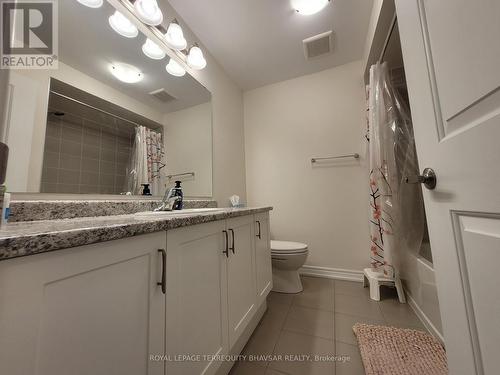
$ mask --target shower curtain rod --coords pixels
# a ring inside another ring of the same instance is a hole
[[[131,124],[135,126],[145,126],[128,119],[122,117],[112,113],[106,111],[86,103],[60,93],[51,89],[50,92],[54,94],[67,100],[69,100],[86,107],[97,111],[105,114],[112,117],[126,122]],[[153,129],[147,126],[149,128],[155,131],[158,131],[158,129]]]

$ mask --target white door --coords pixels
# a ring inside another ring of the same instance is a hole
[[[437,186],[433,191],[423,188],[438,289],[450,374],[457,375],[485,374],[489,375],[498,374],[500,363],[498,348],[500,341],[500,200],[500,1],[494,0],[396,0],[396,6],[420,167],[433,167],[437,176]]]
[[[267,211],[266,213],[255,214],[255,262],[256,270],[257,302],[259,304],[265,300],[272,288],[272,267],[270,243],[270,229],[269,214]]]
[[[221,365],[215,356],[222,356],[228,353],[226,256],[223,252],[226,246],[224,233],[225,227],[224,220],[200,225],[167,231],[167,275],[166,352],[169,357],[167,363],[167,375],[205,375],[214,374]],[[189,355],[196,357],[182,358]]]
[[[150,355],[164,355],[165,297],[157,283],[161,280],[161,255],[157,250],[166,247],[165,231],[141,236],[15,259],[0,262],[0,374],[19,375],[53,375],[58,374],[91,375],[162,375],[164,371],[164,361],[150,361]]]
[[[6,142],[9,147],[9,160],[6,177],[6,181],[9,191],[20,192],[28,191],[28,183],[30,171],[31,149],[33,134],[35,123],[35,113],[37,106],[37,100],[41,86],[39,82],[27,76],[11,71],[7,95],[8,95],[7,111],[5,131]],[[40,143],[43,140],[35,140]]]
[[[254,219],[252,215],[248,215],[227,220],[226,225],[229,237],[229,256],[227,260],[228,309],[229,329],[229,337],[230,347],[232,347],[243,332],[256,311],[256,304],[257,300],[256,293],[255,274]]]

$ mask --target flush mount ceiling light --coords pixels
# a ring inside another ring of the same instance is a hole
[[[327,6],[330,0],[292,0],[292,5],[295,10],[300,14],[305,15],[311,15],[317,13]]]
[[[112,28],[119,34],[125,37],[130,38],[135,38],[138,34],[138,30],[136,26],[127,18],[123,14],[116,10],[113,15],[109,17],[109,23]]]
[[[187,42],[184,37],[182,29],[175,18],[169,25],[167,31],[164,36],[166,44],[171,48],[179,51],[185,49],[187,46]]]
[[[98,8],[102,6],[103,4],[103,0],[76,0],[81,4],[91,8]]]
[[[207,63],[203,55],[203,53],[201,49],[196,44],[191,47],[187,56],[187,64],[192,68],[196,70],[200,70],[204,68],[207,64]]]
[[[171,58],[169,62],[166,67],[167,72],[172,75],[177,77],[181,77],[185,75],[186,71],[185,70],[178,62]]]
[[[143,75],[141,71],[137,68],[131,65],[124,63],[116,63],[114,64],[110,64],[109,69],[113,76],[119,80],[126,83],[136,83],[142,81]]]
[[[144,23],[148,25],[155,26],[160,25],[163,20],[163,14],[158,5],[156,0],[135,0],[134,6],[136,13],[139,19]]]
[[[152,59],[159,60],[163,59],[166,55],[164,51],[155,43],[151,40],[149,39],[148,38],[142,47],[142,50],[145,55]]]

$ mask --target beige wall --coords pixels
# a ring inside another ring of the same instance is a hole
[[[182,184],[185,197],[212,197],[212,110],[211,102],[202,104],[168,114],[164,116],[165,132],[166,171],[166,175],[190,172],[195,172],[195,178],[182,178],[183,184]],[[167,181],[167,184],[172,185],[175,180]]]
[[[203,45],[199,42],[199,38],[193,33],[182,19],[165,0],[163,3],[165,12],[172,18],[177,18],[182,26],[186,39],[191,42],[198,41],[207,61],[207,67],[200,71],[190,71],[193,77],[208,89],[212,95],[213,129],[213,197],[220,207],[229,206],[229,197],[234,194],[239,195],[244,202],[246,198],[245,167],[245,158],[243,124],[243,95],[241,90],[228,76],[223,69]]]
[[[243,93],[233,82],[219,65],[205,50],[206,57],[208,64],[204,70],[193,72],[193,76],[212,93],[213,143],[213,197],[218,203],[220,207],[229,206],[229,197],[234,194],[239,195],[244,202],[246,198],[245,165],[245,158],[243,124]]]
[[[250,205],[274,205],[274,210],[271,214],[271,230],[273,239],[300,241],[309,244],[310,252],[307,265],[341,269],[360,270],[369,264],[366,185],[367,173],[364,158],[365,105],[362,62],[358,61],[331,69],[249,91],[244,93],[245,142],[248,200]],[[311,166],[310,157],[349,154],[355,152],[362,154],[362,161],[347,160],[321,164],[315,167]]]

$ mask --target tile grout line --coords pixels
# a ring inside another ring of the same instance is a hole
[[[290,304],[287,304],[288,308],[285,316],[282,323],[281,324],[280,331],[278,337],[273,346],[271,354],[272,355],[275,353],[276,347],[281,337],[284,330],[284,326],[288,317],[293,301],[294,296]],[[268,361],[265,366],[266,372],[269,367],[270,362]]]
[[[337,350],[336,341],[337,334],[336,323],[335,314],[336,314],[335,310],[336,304],[336,284],[335,280],[332,281],[333,305],[333,350],[335,357],[336,355]],[[336,371],[336,362],[334,365],[334,374]]]

